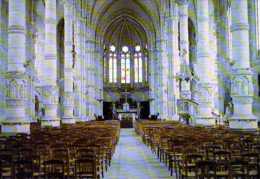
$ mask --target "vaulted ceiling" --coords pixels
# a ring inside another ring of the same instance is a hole
[[[152,38],[156,36],[156,30],[160,25],[160,14],[162,6],[162,2],[166,2],[167,0],[160,2],[162,0],[93,0],[93,4],[91,4],[91,22],[96,25],[95,29],[99,37],[104,38],[101,40],[105,43],[111,42],[124,44],[126,45],[139,44],[142,42],[147,42],[147,38],[148,36]],[[112,41],[117,38],[117,42]]]

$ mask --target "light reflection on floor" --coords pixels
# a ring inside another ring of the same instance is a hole
[[[158,161],[158,160],[148,147],[143,144],[139,136],[137,136],[133,129],[121,129],[121,133],[119,142],[117,146],[116,151],[113,157],[111,166],[105,176],[105,179],[158,179],[175,178],[170,176],[166,166]]]

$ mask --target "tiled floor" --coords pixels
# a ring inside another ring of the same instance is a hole
[[[166,166],[158,161],[155,155],[151,151],[148,147],[143,144],[140,137],[136,135],[133,129],[121,129],[121,133],[119,142],[117,146],[116,151],[113,157],[111,166],[105,176],[105,179],[162,179],[171,178],[167,169]]]

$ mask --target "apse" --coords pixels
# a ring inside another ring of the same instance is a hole
[[[152,41],[155,37],[155,26],[154,24],[156,20],[155,12],[157,12],[157,4],[153,1],[150,5],[142,1],[130,1],[121,0],[119,1],[113,1],[102,4],[94,4],[97,13],[92,19],[97,21],[96,38],[100,40],[100,46],[102,46],[103,52],[103,62],[104,68],[103,70],[104,76],[103,80],[104,84],[104,91],[103,95],[104,101],[103,111],[109,111],[110,116],[106,116],[111,118],[112,110],[121,110],[126,102],[129,106],[129,109],[140,111],[141,115],[148,118],[149,112],[149,62],[150,58],[149,50],[153,42]],[[150,11],[154,8],[154,12]]]

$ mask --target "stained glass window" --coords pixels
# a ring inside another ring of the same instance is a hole
[[[127,46],[123,46],[122,48],[121,61],[121,83],[130,83],[130,56],[129,50]]]
[[[116,83],[117,81],[117,62],[116,47],[112,45],[110,46],[109,59],[109,82],[112,83]]]
[[[108,53],[106,56],[107,62],[106,62],[104,67],[107,75],[108,75],[108,82],[110,83],[114,83],[121,82],[119,83],[127,84],[131,83],[131,80],[135,83],[141,83],[145,81],[147,81],[147,65],[148,61],[146,53],[145,53],[140,45],[138,45],[133,48],[129,48],[128,46],[124,46],[120,47],[122,53],[118,54],[118,48],[113,45],[112,45],[110,46],[109,47]],[[134,74],[133,79],[131,79],[131,70]],[[120,72],[119,82],[118,80],[117,81],[118,76],[118,72]],[[132,64],[131,60],[133,60],[133,66],[130,64]],[[104,78],[106,78],[105,75]]]
[[[141,48],[138,44],[135,48],[134,61],[134,66],[135,80],[134,78],[135,83],[139,83],[143,82],[143,62],[142,57]]]

